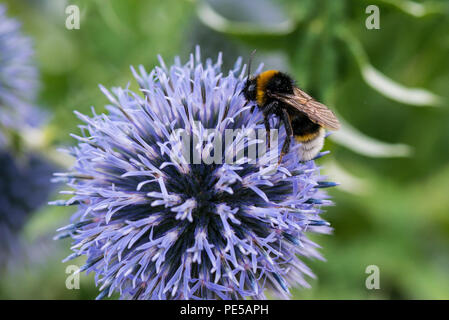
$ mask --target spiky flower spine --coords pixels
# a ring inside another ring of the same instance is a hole
[[[112,105],[106,106],[110,113],[90,117],[76,113],[83,122],[81,136],[74,136],[80,143],[68,151],[77,159],[72,171],[56,175],[67,180],[72,198],[54,204],[79,206],[72,224],[60,229],[59,238],[72,236],[74,253],[67,260],[83,255],[88,258],[81,270],[94,273],[101,291],[99,298],[119,291],[121,298],[148,299],[222,299],[265,298],[265,288],[282,298],[288,298],[290,286],[308,286],[304,276],[314,277],[312,271],[302,262],[303,258],[321,258],[314,243],[307,238],[307,233],[329,233],[331,228],[320,216],[321,206],[330,204],[321,188],[335,185],[323,180],[314,161],[299,163],[295,146],[279,166],[271,153],[265,153],[254,160],[247,157],[238,157],[235,163],[226,163],[225,157],[235,145],[237,152],[261,141],[244,134],[248,130],[262,129],[261,113],[250,111],[251,107],[240,93],[244,83],[244,72],[241,68],[241,60],[226,74],[221,71],[221,55],[216,63],[209,60],[202,64],[198,50],[184,66],[177,57],[173,66],[167,67],[163,62],[148,74],[143,67],[132,71],[140,87],[140,92],[114,87],[111,92],[100,87]],[[186,130],[193,139],[193,154],[201,154],[214,149],[214,134],[225,134],[226,129],[241,130],[233,142],[221,144],[223,163],[195,164],[183,154],[183,141],[175,132],[179,129]],[[212,127],[214,133],[204,133]],[[283,141],[282,129],[278,140]]]

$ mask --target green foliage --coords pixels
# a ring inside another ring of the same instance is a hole
[[[283,67],[296,78],[301,87],[336,109],[347,122],[368,136],[393,144],[400,143],[409,145],[415,151],[408,157],[367,157],[335,142],[326,145],[332,152],[331,157],[350,173],[366,182],[367,192],[361,195],[346,193],[340,188],[331,192],[337,206],[328,210],[327,218],[336,230],[333,236],[319,236],[327,262],[316,261],[310,264],[319,278],[311,281],[312,290],[295,290],[293,298],[348,299],[449,299],[449,167],[449,105],[447,85],[449,81],[449,7],[446,1],[423,1],[423,10],[413,9],[410,1],[304,0],[270,0],[270,12],[276,8],[276,16],[272,18],[264,5],[254,5],[251,11],[225,9],[217,0],[208,2],[207,7],[232,22],[232,12],[239,12],[235,23],[218,26],[205,17],[202,1],[73,1],[80,6],[82,15],[80,30],[66,30],[64,6],[52,7],[53,1],[7,1],[12,13],[24,22],[24,30],[35,39],[37,56],[44,83],[39,102],[53,113],[49,127],[49,142],[53,147],[74,143],[68,133],[77,131],[78,122],[72,111],[77,110],[87,113],[92,105],[100,112],[106,100],[98,88],[99,83],[109,87],[126,85],[131,76],[128,66],[141,64],[149,68],[157,63],[156,54],[160,54],[169,62],[177,53],[185,57],[197,42],[201,45],[205,56],[214,56],[220,51],[224,52],[225,64],[241,54],[245,59],[254,48],[258,49],[256,61],[278,61],[265,68]],[[97,295],[92,276],[81,275],[81,290],[66,290],[66,265],[60,262],[69,252],[69,243],[64,243],[59,251],[47,259],[45,265],[30,266],[0,282],[0,298],[39,298],[90,299]],[[371,65],[384,76],[405,88],[420,88],[441,98],[437,107],[415,103],[409,99],[394,99],[368,80],[363,69]],[[69,212],[51,208],[36,217],[26,234],[54,232],[53,218],[57,212],[65,219]],[[365,7],[370,4],[378,4],[381,14],[381,30],[366,30],[365,25]],[[366,290],[365,285],[365,267],[373,264],[380,267],[380,290]],[[264,25],[271,23],[275,32],[268,32]],[[229,1],[229,6],[237,6],[240,1]],[[275,26],[284,22],[283,28]]]

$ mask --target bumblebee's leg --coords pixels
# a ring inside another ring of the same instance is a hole
[[[291,124],[290,118],[286,110],[284,109],[283,108],[281,119],[284,125],[286,132],[286,137],[285,139],[281,150],[281,154],[279,158],[278,164],[280,164],[284,155],[287,154],[290,148],[291,140],[292,135],[293,137],[293,130]]]
[[[269,150],[270,148],[270,126],[269,119],[268,115],[265,115],[264,113],[264,122],[266,131],[267,147]]]
[[[278,101],[275,100],[269,103],[269,104],[265,106],[263,110],[264,114],[268,115],[272,113],[273,113],[273,109],[277,108],[279,104]]]
[[[271,139],[270,133],[270,129],[269,116],[274,108],[278,107],[278,103],[277,101],[273,101],[264,107],[263,113],[264,117],[264,121],[266,132],[267,146],[269,150],[270,148],[270,137]]]

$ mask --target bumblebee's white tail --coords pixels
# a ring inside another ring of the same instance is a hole
[[[307,161],[311,160],[316,157],[323,147],[324,145],[325,132],[324,128],[320,128],[320,130],[317,136],[310,140],[305,142],[302,142],[298,150],[298,154],[300,159],[303,161]]]

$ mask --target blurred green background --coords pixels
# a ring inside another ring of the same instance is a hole
[[[311,289],[294,289],[294,299],[449,299],[449,1],[365,0],[239,0],[185,1],[181,0],[121,1],[6,0],[10,15],[22,21],[24,33],[34,38],[37,61],[42,81],[39,104],[50,112],[52,118],[45,129],[46,153],[58,147],[74,144],[68,133],[78,132],[74,109],[88,114],[92,105],[100,112],[107,101],[97,86],[126,86],[132,77],[129,66],[142,64],[149,70],[157,63],[157,54],[161,54],[168,63],[178,54],[184,61],[197,43],[201,46],[203,56],[215,57],[220,50],[224,53],[225,68],[230,67],[238,56],[248,57],[252,49],[257,49],[256,62],[264,62],[266,69],[276,68],[288,72],[298,80],[298,85],[336,110],[345,123],[344,129],[327,140],[326,148],[333,152],[319,161],[325,173],[343,185],[330,191],[336,204],[324,216],[335,227],[334,235],[315,237],[327,262],[307,261],[318,277],[310,280]],[[51,244],[54,248],[43,258],[1,276],[0,299],[93,299],[97,294],[92,275],[82,275],[80,290],[66,290],[66,265],[60,261],[70,253],[70,239]],[[29,243],[46,234],[53,234],[55,229],[68,221],[72,208],[45,207],[40,210],[26,228],[23,235]],[[67,30],[65,8],[71,4],[79,5],[81,13],[80,30]],[[380,290],[367,290],[365,268],[374,264],[380,269]],[[380,29],[368,30],[365,25],[367,6],[375,4],[380,9]]]

